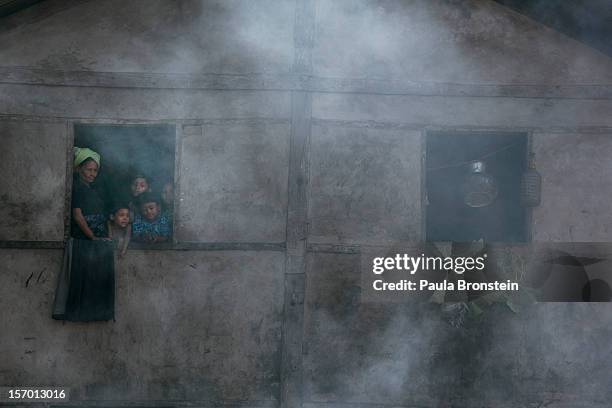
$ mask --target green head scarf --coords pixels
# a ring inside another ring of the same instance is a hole
[[[90,158],[93,159],[100,167],[100,162],[101,158],[99,154],[91,149],[87,148],[73,147],[74,157],[74,167],[78,166],[86,160]]]

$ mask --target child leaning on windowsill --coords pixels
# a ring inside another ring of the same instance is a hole
[[[135,242],[148,243],[153,243],[166,242],[170,240],[171,226],[170,219],[167,214],[161,212],[161,197],[157,193],[145,192],[140,195],[138,200],[141,213],[136,215],[132,228],[132,238]]]
[[[148,179],[145,175],[138,173],[132,177],[132,181],[130,185],[130,192],[131,196],[129,204],[129,212],[130,220],[132,223],[135,219],[135,216],[138,212],[138,198],[142,193],[149,192],[150,188]]]
[[[114,241],[119,252],[119,257],[122,257],[126,254],[132,231],[132,227],[130,223],[129,206],[121,204],[122,205],[115,205],[113,209],[108,222],[107,223],[108,237]]]

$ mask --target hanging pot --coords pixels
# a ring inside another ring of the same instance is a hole
[[[498,189],[497,184],[494,178],[486,172],[486,167],[484,162],[480,161],[474,161],[469,164],[469,173],[463,187],[464,198],[464,202],[467,206],[475,208],[484,207],[490,205],[496,198],[498,194]]]

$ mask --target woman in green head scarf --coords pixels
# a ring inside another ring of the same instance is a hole
[[[88,160],[94,161],[100,167],[100,155],[96,152],[88,148],[73,147],[74,157],[74,167],[76,168]]]
[[[72,217],[71,234],[73,238],[67,246],[70,252],[64,267],[69,269],[64,275],[70,277],[65,296],[56,297],[57,308],[54,307],[54,318],[74,321],[110,320],[114,318],[114,295],[115,285],[113,247],[106,230],[106,218],[104,202],[92,184],[98,175],[101,159],[98,153],[88,148],[74,147],[74,176],[72,195]]]
[[[98,192],[91,186],[97,176],[101,159],[98,153],[88,148],[74,147],[74,155],[75,179],[73,183],[72,200],[72,234],[73,238],[96,240],[107,236],[105,218],[104,203]]]

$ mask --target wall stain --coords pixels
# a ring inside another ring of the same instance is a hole
[[[25,283],[25,287],[29,287],[28,286],[34,274],[33,271],[27,279]]]
[[[46,271],[46,267],[42,269],[38,275],[36,282],[39,283],[43,274]],[[43,283],[46,282],[46,278],[44,281],[43,279]]]

